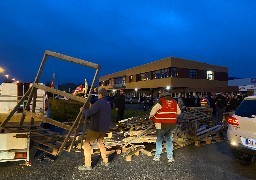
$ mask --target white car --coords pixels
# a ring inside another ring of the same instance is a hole
[[[59,95],[58,95],[54,97],[56,98],[55,99],[69,100],[67,99],[69,98]]]
[[[256,96],[251,96],[244,98],[244,99],[237,109],[232,117],[228,117],[228,125],[227,136],[228,142],[234,155],[242,162],[252,163],[255,158],[256,152]]]

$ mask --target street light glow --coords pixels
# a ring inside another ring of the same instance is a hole
[[[3,73],[5,71],[1,66],[0,69],[0,73]]]

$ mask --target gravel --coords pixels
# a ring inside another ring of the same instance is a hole
[[[256,176],[256,165],[244,166],[238,163],[232,156],[229,149],[224,141],[222,142],[198,147],[193,145],[182,148],[174,151],[175,155],[175,162],[171,163],[167,163],[166,153],[163,153],[159,162],[152,161],[153,157],[149,157],[142,154],[132,157],[132,161],[128,162],[121,155],[113,154],[109,156],[110,162],[108,167],[101,165],[101,161],[98,154],[93,155],[93,170],[84,172],[79,171],[77,167],[83,164],[84,160],[83,154],[80,152],[63,152],[63,154],[54,161],[52,161],[46,158],[42,161],[40,161],[38,156],[32,160],[32,166],[20,166],[18,162],[0,163],[0,179],[13,180],[30,180],[34,179],[43,180],[92,180],[105,179],[138,180],[147,180],[152,179],[156,180],[165,179],[237,179],[241,180],[246,179],[254,179]]]

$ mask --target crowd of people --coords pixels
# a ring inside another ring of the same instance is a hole
[[[223,119],[223,114],[226,112],[231,112],[235,111],[244,98],[246,96],[244,95],[230,93],[228,94],[221,93],[217,93],[214,95],[211,94],[202,96],[195,93],[189,95],[185,97],[182,93],[178,99],[178,102],[181,109],[183,110],[187,107],[209,107],[213,109],[213,117],[217,118],[220,121],[224,120]]]
[[[153,121],[155,125],[157,138],[156,141],[156,151],[153,160],[155,161],[159,161],[162,153],[162,144],[164,139],[166,143],[167,158],[169,163],[174,162],[172,133],[176,126],[176,123],[179,115],[189,107],[199,107],[204,106],[213,108],[213,114],[219,121],[223,121],[223,113],[233,111],[239,106],[244,97],[239,95],[231,94],[218,93],[215,95],[208,95],[202,97],[196,93],[186,96],[182,93],[177,99],[172,97],[171,93],[167,91],[164,91],[159,94],[159,97],[153,105],[153,98],[141,97],[141,102],[144,106],[148,106],[148,110],[150,110],[149,119]],[[107,98],[108,94],[107,89],[101,88],[98,93],[99,99],[87,109],[81,108],[80,111],[85,118],[91,117],[91,123],[85,139],[83,147],[84,151],[85,162],[83,166],[79,166],[78,169],[82,171],[87,170],[92,170],[91,163],[91,151],[92,145],[96,140],[101,153],[102,163],[103,165],[108,166],[108,158],[106,152],[106,148],[104,144],[104,137],[109,130],[111,122],[111,109],[113,109],[113,104],[117,113],[116,122],[123,119],[125,107],[125,95],[124,90],[120,90],[111,103]]]

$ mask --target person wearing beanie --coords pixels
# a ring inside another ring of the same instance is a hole
[[[87,110],[82,107],[80,110],[83,114],[85,118],[87,118],[91,117],[91,120],[89,129],[87,133],[85,141],[83,145],[85,161],[85,163],[83,166],[79,166],[78,169],[82,171],[87,170],[92,170],[91,163],[91,147],[95,140],[97,140],[97,143],[101,153],[102,160],[102,164],[106,166],[108,165],[108,159],[104,142],[104,137],[109,130],[111,119],[111,107],[110,102],[105,98],[108,94],[107,89],[103,88],[98,91],[98,97],[99,99]]]
[[[153,159],[155,161],[160,161],[160,156],[162,152],[162,143],[165,138],[166,142],[166,146],[168,162],[172,162],[174,161],[173,154],[173,148],[172,135],[174,128],[175,130],[177,120],[177,116],[181,113],[181,111],[178,104],[176,100],[175,100],[171,97],[171,93],[167,91],[160,93],[160,98],[152,108],[150,114],[149,118],[155,123],[157,140],[156,141],[156,150],[155,155]]]
[[[121,89],[120,90],[116,97],[114,101],[115,107],[115,108],[117,112],[116,122],[117,122],[124,119],[125,103],[125,98],[124,91],[125,90]]]

